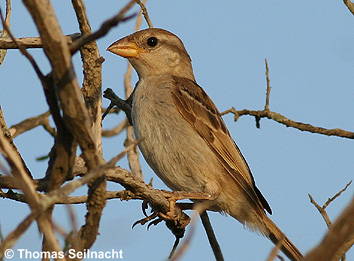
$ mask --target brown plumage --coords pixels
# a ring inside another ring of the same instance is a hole
[[[249,167],[226,127],[216,106],[195,80],[190,58],[181,40],[170,32],[160,29],[147,29],[135,33],[112,44],[107,50],[129,59],[139,76],[139,81],[133,94],[132,101],[132,120],[136,138],[144,138],[139,146],[145,159],[158,176],[173,190],[209,193],[212,197],[212,206],[210,210],[228,213],[242,223],[266,236],[274,243],[283,240],[282,251],[292,260],[299,260],[303,257],[298,250],[266,215],[265,210],[271,214],[270,206],[257,188]]]

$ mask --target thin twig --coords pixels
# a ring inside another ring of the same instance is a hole
[[[127,153],[128,160],[129,166],[134,176],[135,175],[141,177],[143,176],[139,160],[138,150],[137,148],[133,148],[132,150]],[[132,78],[132,70],[133,70],[132,66],[128,61],[127,66],[127,70],[124,76],[124,82],[125,98],[128,99],[132,93],[133,91],[132,82],[131,84]],[[147,10],[146,9],[144,5],[145,4],[138,0],[136,0],[141,6],[142,10],[138,15],[136,21],[135,27],[135,31],[138,31],[140,29],[142,22],[142,13]],[[126,138],[125,145],[129,145],[135,138],[133,127],[134,126],[127,126],[127,133]]]
[[[329,217],[327,213],[324,208],[319,205],[313,198],[310,194],[308,194],[310,201],[316,208],[319,212],[325,221],[326,224],[328,228],[331,226],[331,222]]]
[[[220,246],[217,240],[211,224],[210,220],[206,211],[204,211],[200,216],[209,241],[210,245],[212,248],[216,261],[223,261],[224,259]]]
[[[50,116],[50,112],[48,111],[46,112],[41,114],[37,116],[28,118],[16,124],[12,125],[9,129],[10,132],[13,138],[14,138],[29,130],[30,130],[38,126],[42,126],[44,127],[47,123],[48,125],[48,117]],[[52,129],[48,130],[51,134],[55,136],[55,131],[54,129],[50,127]]]
[[[128,148],[122,152],[105,164],[89,172],[83,177],[77,180],[72,181],[58,189],[52,191],[45,196],[41,197],[40,203],[41,207],[39,208],[33,209],[31,214],[23,221],[20,224],[16,229],[7,236],[0,246],[0,258],[2,257],[4,252],[7,248],[11,248],[17,240],[25,231],[27,229],[34,219],[38,218],[40,214],[47,210],[50,207],[57,202],[59,202],[66,199],[66,195],[72,192],[79,187],[102,175],[103,175],[105,169],[110,168],[115,165],[116,162],[123,157],[129,148]],[[60,248],[55,248],[54,251],[60,251]],[[43,233],[48,234],[48,231],[43,231]],[[137,146],[134,144],[130,146]],[[50,231],[52,228],[50,225]],[[48,227],[45,229],[49,229]],[[0,137],[1,139],[1,132]]]
[[[276,245],[272,248],[272,250],[269,254],[269,255],[267,259],[267,261],[273,261],[277,256],[277,255],[279,252],[282,246],[284,240],[284,236],[281,238],[280,238]]]
[[[78,249],[79,247],[78,243],[79,241],[79,235],[78,231],[79,231],[78,227],[78,223],[77,219],[76,214],[73,207],[70,205],[66,205],[66,208],[71,226],[71,233],[66,237],[66,241],[70,243],[70,245],[74,247],[74,249]]]
[[[43,47],[41,38],[39,37],[27,37],[23,38],[16,38],[16,42],[20,45],[27,49],[30,48],[41,48]],[[0,49],[18,49],[18,46],[13,40],[5,38],[0,38]],[[72,44],[72,42],[80,37],[82,35],[79,33],[74,33],[72,34],[66,35],[67,42],[68,44]]]
[[[265,106],[263,110],[251,110],[245,109],[241,110],[237,110],[233,107],[221,113],[221,115],[229,114],[230,113],[234,115],[234,121],[237,121],[240,117],[245,115],[254,116],[255,118],[257,128],[260,128],[260,118],[267,118],[275,121],[288,127],[292,127],[304,131],[321,134],[329,136],[336,136],[345,138],[354,139],[354,132],[352,132],[336,128],[337,129],[328,129],[320,127],[313,126],[313,125],[295,121],[291,120],[284,116],[279,113],[270,111],[269,106],[270,108],[270,94],[271,90],[269,72],[269,68],[267,59],[265,59],[266,73],[265,71],[266,77],[266,84],[267,82],[266,91],[266,99]]]
[[[195,223],[199,215],[200,216],[209,206],[210,208],[210,202],[206,201],[203,202],[195,204],[193,210],[195,211],[193,215],[192,216],[190,223],[190,227],[189,231],[187,235],[183,241],[181,246],[177,249],[170,259],[171,261],[175,261],[179,260],[188,248],[190,244],[192,238],[194,234],[195,228]]]
[[[11,6],[11,0],[6,0],[6,14],[5,23],[9,29],[10,26],[10,22],[11,12],[12,11]],[[0,65],[2,64],[5,58],[7,51],[8,50],[0,50]],[[6,30],[2,30],[1,32],[0,30],[0,37],[3,39],[7,39],[8,35],[8,32]],[[1,10],[1,6],[0,8]]]
[[[0,242],[0,260],[2,260],[4,252],[7,249],[11,249],[12,247],[17,241],[25,232],[29,227],[38,215],[32,212],[32,213],[27,216],[22,222],[18,224],[16,228],[5,237],[5,239]]]
[[[314,248],[304,257],[303,261],[333,260],[338,260],[353,246],[354,242],[354,224],[353,220],[354,212],[354,199],[353,197],[350,203],[332,225],[320,243]]]
[[[125,14],[134,6],[135,2],[135,0],[131,0],[115,15],[109,19],[108,19],[104,22],[102,24],[99,29],[91,34],[85,35],[78,39],[79,40],[74,41],[70,47],[70,50],[72,54],[76,53],[81,47],[81,46],[86,45],[85,44],[98,39],[104,36],[109,32],[112,27],[116,26],[121,22],[127,21],[128,20],[134,17],[137,14],[135,14],[125,17]]]
[[[11,32],[4,19],[1,9],[0,10],[0,15],[3,27],[5,31],[7,31],[8,34],[11,39],[15,44],[22,54],[23,55],[28,59],[35,71],[37,75],[40,79],[41,81],[45,81],[45,78],[38,65],[35,60],[27,51],[16,39]]]
[[[266,100],[264,109],[265,111],[269,111],[270,95],[271,90],[270,81],[269,72],[269,68],[268,64],[267,59],[265,59],[265,63],[266,73],[265,71],[266,79]]]
[[[352,181],[351,181],[347,183],[343,189],[342,189],[333,196],[334,197],[328,198],[328,200],[324,203],[323,207],[324,209],[332,202],[337,198],[344,192],[345,192],[347,188],[351,185]]]
[[[320,206],[313,198],[310,194],[308,194],[310,201],[316,208],[319,211],[326,223],[328,228],[331,226],[331,222],[329,217],[326,211],[326,209],[329,205],[331,203],[337,198],[351,185],[352,181],[351,181],[345,185],[345,187],[335,194],[333,197],[329,198],[328,199],[323,205],[324,206]]]
[[[135,0],[137,4],[141,7],[142,13],[149,27],[149,28],[153,28],[153,25],[151,20],[148,14],[148,12],[145,6],[146,0],[141,1],[139,0]]]
[[[323,205],[322,207],[316,202],[310,194],[308,194],[310,201],[316,208],[319,212],[325,221],[328,228],[329,229],[332,225],[331,221],[327,213],[326,209],[329,205],[331,203],[337,198],[351,185],[352,181],[350,181],[350,182],[346,184],[347,185],[333,196],[334,197],[328,198],[328,199]],[[341,260],[344,261],[346,260],[345,252],[344,251],[342,257],[341,255]],[[353,236],[352,242],[354,243],[354,233]]]
[[[106,129],[102,130],[102,136],[105,137],[111,137],[117,135],[123,131],[128,125],[128,121],[129,120],[125,119],[124,120],[120,122],[117,126],[111,129]]]
[[[21,190],[24,192],[26,199],[29,203],[32,213],[41,210],[41,202],[37,192],[31,179],[27,174],[25,169],[21,158],[16,152],[5,137],[2,131],[0,129],[0,150],[3,154],[11,167],[15,176],[19,182]],[[51,251],[61,251],[59,244],[55,237],[51,224],[50,220],[47,216],[43,215],[37,218],[37,222],[41,231],[48,242]],[[4,253],[0,252],[0,257]],[[60,257],[59,260],[63,260]]]

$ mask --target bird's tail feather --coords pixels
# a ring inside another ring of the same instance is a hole
[[[267,235],[272,242],[276,245],[280,240],[282,245],[281,250],[289,259],[293,261],[298,261],[300,260],[304,257],[301,253],[295,246],[275,224],[266,216],[264,216],[264,224],[269,234]]]

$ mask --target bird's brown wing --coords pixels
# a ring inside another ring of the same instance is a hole
[[[209,147],[217,156],[219,161],[230,175],[249,197],[249,200],[259,207],[261,206],[271,213],[269,205],[255,185],[253,177],[247,164],[240,151],[231,137],[223,121],[219,112],[214,104],[202,88],[192,81],[188,79],[179,77],[174,77],[175,87],[172,91],[172,96],[178,110],[184,119],[191,124],[195,130],[204,140]]]

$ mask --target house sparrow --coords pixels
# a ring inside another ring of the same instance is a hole
[[[216,106],[204,91],[196,82],[193,72],[191,60],[181,40],[175,35],[163,29],[151,28],[134,33],[115,42],[109,46],[107,50],[128,59],[137,72],[139,80],[130,100],[132,104],[131,119],[136,137],[142,140],[139,147],[146,161],[167,186],[176,191],[197,192],[211,195],[209,210],[227,213],[252,230],[258,231],[269,238],[275,244],[282,239],[282,251],[292,260],[299,260],[303,257],[300,252],[271,220],[267,217],[265,210],[271,214],[270,207],[256,185],[250,170],[243,156],[231,136]]]

